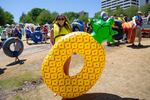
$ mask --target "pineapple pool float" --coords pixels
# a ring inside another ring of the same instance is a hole
[[[93,29],[93,33],[90,35],[89,33],[83,32],[74,32],[64,36],[60,39],[58,41],[52,48],[49,52],[47,56],[45,58],[42,65],[42,76],[45,83],[52,91],[61,96],[65,98],[72,98],[77,97],[87,92],[96,82],[99,78],[104,68],[105,62],[105,54],[103,46],[101,44],[104,40],[111,41],[113,40],[111,35],[116,34],[112,31],[111,27],[114,22],[115,21],[111,18],[106,21],[108,22],[104,22],[101,18],[98,19],[93,19],[91,20],[91,24]],[[68,58],[72,56],[74,53],[78,54],[82,56],[84,60],[83,68],[82,69],[79,73],[74,76],[70,76],[65,74],[64,71],[64,65]]]

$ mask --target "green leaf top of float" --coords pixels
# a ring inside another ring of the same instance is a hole
[[[113,42],[114,41],[112,36],[119,33],[117,33],[117,32],[112,30],[112,26],[114,23],[114,19],[113,18],[109,18],[105,23],[104,19],[103,21],[101,17],[97,18],[99,19],[90,19],[91,27],[92,25],[93,30],[92,34],[91,34],[94,39],[99,43],[101,44],[103,41],[107,40],[109,42]]]

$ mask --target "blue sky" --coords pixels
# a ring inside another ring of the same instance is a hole
[[[43,8],[47,9],[52,12],[56,11],[56,12],[60,13],[72,11],[75,12],[79,12],[83,10],[89,13],[89,17],[93,17],[96,12],[100,11],[101,5],[101,0],[0,0],[0,5],[4,10],[9,12],[13,14],[14,18],[14,19],[17,23],[19,20],[20,15],[21,17],[22,12],[26,13],[31,10],[31,9],[37,7],[35,8],[39,7],[37,8]]]

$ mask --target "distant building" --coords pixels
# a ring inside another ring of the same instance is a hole
[[[150,3],[150,0],[139,0],[139,6],[142,6],[148,3]]]
[[[126,9],[130,7],[131,6],[139,6],[137,7],[142,6],[145,4],[150,2],[150,0],[102,0],[101,3],[101,8],[104,9],[109,9],[113,10],[117,8],[116,7],[120,6],[121,8]]]

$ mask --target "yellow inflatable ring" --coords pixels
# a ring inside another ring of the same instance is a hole
[[[105,56],[104,49],[98,42],[94,40],[94,38],[90,36],[90,34],[83,32],[74,32],[65,36],[56,43],[50,51],[46,58],[45,58],[43,63],[42,66],[42,75],[43,79],[46,84],[52,91],[65,98],[72,98],[77,97],[85,93],[95,84],[102,72],[104,67],[105,61]],[[84,58],[84,62],[83,69],[79,73],[74,76],[69,76],[64,73],[63,67],[67,59],[73,55],[75,53],[76,53],[80,55]]]

